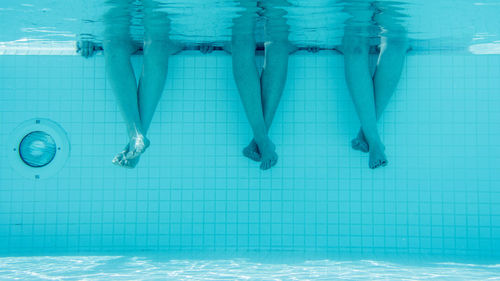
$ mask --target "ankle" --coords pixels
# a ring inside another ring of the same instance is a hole
[[[136,138],[145,137],[145,135],[143,132],[142,126],[134,123],[132,125],[128,127],[128,134],[130,139]]]
[[[266,135],[261,135],[257,136],[258,135],[254,136],[253,141],[254,141],[258,144],[260,144],[268,141],[269,139],[270,138]]]
[[[369,143],[370,150],[372,150],[385,151],[385,145],[380,141],[377,142]]]

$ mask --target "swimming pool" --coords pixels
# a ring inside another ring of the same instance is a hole
[[[231,36],[232,19],[242,10],[236,1],[171,1],[163,8],[171,17],[171,36],[185,43],[184,51],[170,58],[165,88],[148,133],[151,145],[135,169],[121,169],[110,162],[128,138],[105,69],[105,60],[101,52],[86,60],[75,52],[75,44],[82,36],[100,42],[99,6],[91,2],[14,1],[0,4],[0,134],[3,152],[0,158],[0,279],[45,280],[110,280],[197,279],[333,279],[362,280],[384,279],[491,280],[499,279],[500,221],[500,95],[499,17],[500,5],[495,1],[435,1],[428,3],[387,1],[389,6],[396,6],[405,25],[412,49],[405,58],[405,65],[396,92],[379,123],[390,165],[374,170],[367,168],[368,156],[349,147],[360,126],[345,83],[343,55],[334,50],[342,40],[345,1],[289,1],[285,8],[290,40],[301,48],[289,57],[287,82],[270,134],[276,144],[279,160],[275,167],[264,172],[240,153],[252,135],[232,74],[231,55],[221,50]],[[23,136],[21,129],[50,131],[61,152],[68,151],[59,168],[17,167],[15,136]],[[216,50],[206,55],[198,52],[199,43],[213,42]],[[131,32],[136,40],[141,40],[142,27],[135,23]],[[142,55],[131,57],[136,73],[140,71]],[[258,53],[257,64],[263,65],[262,51]],[[319,48],[319,52],[308,52],[311,46]]]

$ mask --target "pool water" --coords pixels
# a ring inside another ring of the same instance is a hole
[[[113,156],[122,150],[128,138],[106,71],[103,43],[111,35],[105,28],[126,26],[131,39],[139,46],[144,39],[144,3],[154,0],[133,1],[125,16],[115,16],[108,11],[128,1],[15,1],[0,2],[0,177],[0,280],[500,280],[500,269],[500,35],[500,1],[490,0],[480,2],[443,0],[425,1],[268,0],[256,6],[257,67],[263,67],[263,43],[268,37],[285,35],[297,51],[289,56],[287,80],[270,134],[279,155],[278,164],[266,172],[240,154],[243,148],[253,137],[234,81],[228,45],[234,33],[234,25],[249,1],[215,0],[157,0],[153,15],[164,15],[151,26],[167,23],[168,29],[154,29],[182,45],[182,51],[169,58],[167,83],[148,132],[151,144],[135,169],[125,169],[112,165]],[[351,149],[350,143],[360,126],[346,83],[341,45],[346,29],[369,40],[372,71],[376,62],[381,35],[408,40],[410,47],[398,86],[378,125],[390,164],[375,170],[368,169],[368,155]],[[22,136],[23,123],[38,133],[39,120],[55,125],[51,137],[44,133],[30,135],[22,146],[12,138]],[[85,59],[77,51],[77,42],[93,42],[97,53]],[[144,55],[141,49],[130,59],[136,75],[140,74]],[[273,27],[272,19],[277,13],[283,20]],[[273,3],[280,11],[265,8]],[[22,149],[25,160],[16,159]],[[57,162],[57,169],[51,169],[51,161]],[[206,47],[214,52],[201,53]]]

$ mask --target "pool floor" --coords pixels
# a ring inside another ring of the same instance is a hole
[[[313,260],[277,261],[247,258],[213,259],[156,258],[144,256],[43,256],[21,257],[0,257],[0,280],[455,280],[500,280],[500,264],[481,264],[446,262],[429,262],[407,263],[392,262],[381,260],[333,260],[325,259]]]

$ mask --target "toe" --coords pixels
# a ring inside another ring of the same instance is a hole
[[[359,145],[359,140],[356,138],[355,138],[351,140],[351,145],[354,149],[355,148]]]
[[[256,152],[252,152],[250,155],[250,158],[255,161],[259,162],[261,160],[261,156],[257,153]]]
[[[250,150],[249,147],[245,147],[242,151],[242,152],[245,156],[249,154],[250,154]]]
[[[359,138],[354,138],[353,140],[352,138],[351,144],[353,149],[362,151],[363,152],[368,152],[369,150],[367,144]]]
[[[119,153],[116,155],[115,156],[112,161],[113,163],[117,164],[124,159],[124,153],[122,152],[120,153]]]
[[[273,157],[273,158],[265,160],[265,161],[263,160],[260,167],[263,170],[267,170],[271,168],[277,164],[277,157]]]
[[[260,154],[254,151],[252,151],[251,150],[250,155],[252,158],[253,159],[256,161],[260,161],[261,159],[261,158]]]
[[[140,155],[140,151],[139,153],[138,151],[134,149],[134,150],[129,151],[125,156],[125,158],[130,159],[128,160],[133,159],[139,156]]]
[[[126,166],[128,164],[128,160],[125,158],[123,159],[118,162],[120,166]]]
[[[384,159],[380,160],[378,160],[370,163],[370,167],[371,169],[375,169],[379,167],[382,167],[387,166],[388,161]]]
[[[259,154],[249,147],[245,147],[247,148],[243,149],[243,155],[248,158],[255,161],[259,162],[261,159],[261,158],[260,154]]]
[[[278,161],[278,155],[275,153],[273,158],[272,159],[270,163],[271,163],[271,167],[276,165]]]
[[[260,166],[261,171],[262,170],[266,170],[269,169],[269,165],[267,161],[263,161]]]

